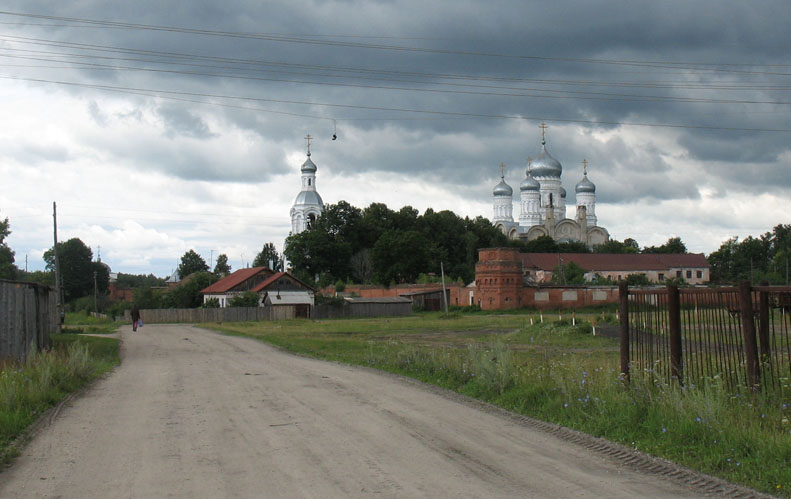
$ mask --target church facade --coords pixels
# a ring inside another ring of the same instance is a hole
[[[583,178],[575,185],[575,199],[576,211],[573,219],[566,217],[566,201],[567,193],[562,184],[562,164],[550,155],[546,147],[545,133],[546,125],[542,123],[541,151],[535,160],[528,159],[528,166],[525,177],[520,184],[518,202],[519,209],[518,222],[514,218],[514,193],[512,187],[505,182],[503,169],[500,181],[493,190],[494,225],[510,238],[531,241],[543,236],[548,236],[559,242],[572,241],[579,241],[590,247],[608,242],[610,233],[604,228],[599,226],[595,210],[595,186],[587,177],[587,162],[583,160]]]
[[[290,215],[292,223],[292,229],[291,234],[298,234],[308,229],[311,225],[320,215],[324,207],[323,201],[316,189],[316,176],[317,168],[311,159],[310,144],[311,136],[307,134],[307,158],[301,167],[301,190],[297,196],[290,211]]]

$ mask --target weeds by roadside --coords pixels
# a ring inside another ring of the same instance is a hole
[[[118,351],[118,341],[110,338],[83,337],[71,335],[52,335],[53,347],[51,351],[31,354],[26,362],[19,364],[6,364],[0,372],[0,461],[5,461],[14,454],[14,449],[10,449],[8,445],[44,412],[62,400],[70,393],[112,369],[119,362]]]

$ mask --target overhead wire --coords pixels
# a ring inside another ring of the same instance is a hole
[[[621,65],[644,67],[683,68],[692,67],[701,71],[732,72],[741,73],[791,75],[791,73],[781,73],[727,69],[741,67],[791,67],[791,64],[727,63],[660,61],[644,61],[625,59],[611,59],[556,57],[548,56],[445,49],[351,42],[332,40],[319,40],[301,35],[238,32],[123,22],[16,12],[0,11],[0,15],[16,16],[102,26],[131,28],[141,30],[203,35],[207,36],[262,40],[292,43],[310,44],[393,51],[434,53],[438,54],[501,58],[593,64]]]
[[[137,88],[42,79],[43,78],[27,78],[8,75],[0,75],[0,79],[26,81],[105,90],[123,93],[134,93],[154,95],[161,97],[170,95],[183,96],[216,98],[232,100],[254,101],[293,104],[324,107],[426,114],[452,117],[487,118],[548,121],[594,125],[604,125],[706,130],[764,132],[775,132],[790,133],[791,129],[779,128],[744,127],[726,127],[722,126],[632,122],[617,121],[572,119],[544,116],[490,114],[402,108],[331,103],[245,96],[233,96],[196,92],[189,92],[155,89],[143,89]],[[351,121],[347,119],[305,115],[319,119],[341,121]]]

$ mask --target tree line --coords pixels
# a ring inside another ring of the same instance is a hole
[[[473,278],[478,249],[484,247],[503,246],[508,244],[507,238],[484,217],[462,218],[447,210],[436,212],[429,208],[422,214],[409,205],[397,211],[389,209],[384,203],[373,203],[362,210],[343,200],[335,204],[328,204],[318,219],[305,231],[287,237],[284,253],[298,278],[324,286],[337,282],[374,283],[385,285],[414,281],[422,274],[439,274],[441,262],[449,279],[459,279],[469,283]]]

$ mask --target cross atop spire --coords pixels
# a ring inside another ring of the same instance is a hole
[[[587,165],[588,163],[586,159],[583,159],[582,165],[583,163],[583,169],[584,175],[587,175]]]
[[[528,156],[527,161],[528,168],[528,172],[530,172],[532,165],[532,157]]]
[[[305,138],[307,142],[307,155],[309,156],[311,155],[310,150],[310,142],[313,137],[308,133]]]
[[[548,127],[543,121],[539,126],[539,127],[541,130],[542,141],[542,145],[545,144],[545,134],[546,130]]]
[[[505,163],[503,162],[500,163],[501,173],[501,179],[504,179],[504,177]]]

